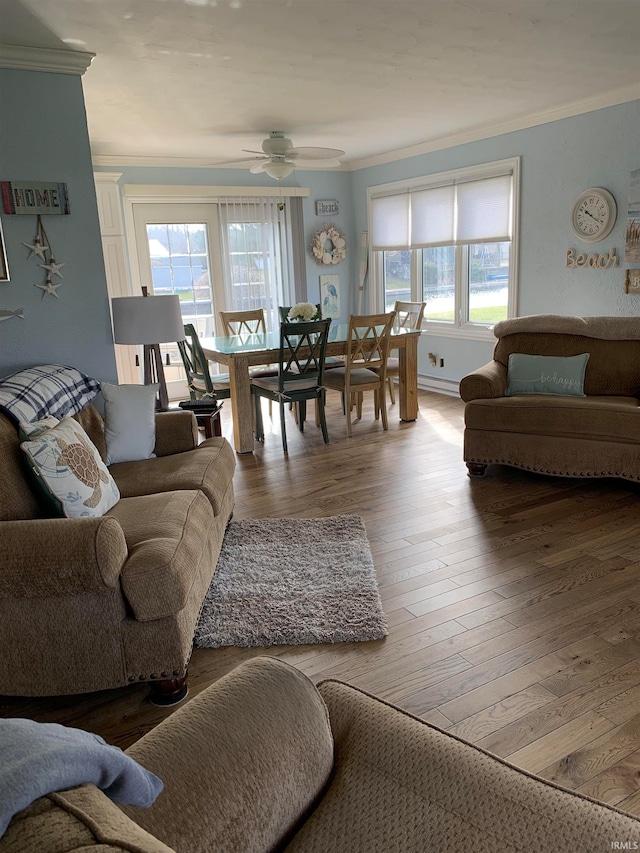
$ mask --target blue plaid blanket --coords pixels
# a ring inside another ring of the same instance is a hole
[[[42,365],[22,370],[10,376],[0,380],[0,411],[16,423],[37,421],[48,415],[59,419],[76,414],[95,398],[100,391],[100,383],[75,368],[62,365]]]

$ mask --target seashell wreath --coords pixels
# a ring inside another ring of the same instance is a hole
[[[321,228],[315,235],[312,244],[312,252],[317,262],[325,265],[337,264],[343,261],[346,256],[346,241],[343,233],[334,225],[329,225]]]

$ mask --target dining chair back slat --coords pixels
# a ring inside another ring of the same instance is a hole
[[[319,419],[324,441],[329,442],[324,409],[325,389],[323,384],[326,350],[331,319],[304,322],[283,322],[280,327],[279,368],[277,377],[266,377],[252,378],[251,388],[255,401],[256,438],[261,441],[264,437],[260,400],[261,396],[280,404],[283,450],[287,452],[285,405],[299,403],[300,409],[298,420],[300,431],[304,431],[306,400],[316,399]]]
[[[364,391],[374,391],[375,409],[376,420],[381,411],[384,431],[388,429],[385,396],[386,366],[392,329],[396,318],[395,311],[386,314],[350,316],[347,337],[346,360],[344,368],[328,371],[325,380],[325,387],[342,392],[343,398],[343,406],[347,421],[347,433],[350,438],[352,434],[351,416],[352,394],[357,401],[359,419],[361,415],[362,403],[362,395]]]
[[[191,402],[210,399],[212,400],[230,397],[230,390],[228,382],[223,381],[227,378],[222,376],[220,383],[215,384],[209,370],[209,364],[201,345],[197,331],[193,324],[184,324],[185,341],[177,342],[186,375]]]
[[[396,327],[417,330],[421,328],[426,304],[426,302],[410,302],[397,300],[395,303],[394,309],[396,313]],[[395,405],[395,395],[393,381],[393,377],[399,375],[399,359],[395,356],[387,360],[387,379],[389,394],[392,405]]]
[[[220,311],[219,314],[225,336],[230,336],[248,334],[266,334],[266,325],[264,312],[263,308],[238,311]]]

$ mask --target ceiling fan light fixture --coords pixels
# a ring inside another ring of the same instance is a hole
[[[279,181],[289,176],[293,172],[296,167],[295,164],[284,161],[276,160],[278,161],[267,162],[264,164],[263,169],[269,176]]]

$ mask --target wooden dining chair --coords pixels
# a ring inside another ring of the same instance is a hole
[[[185,340],[178,342],[179,349],[186,375],[191,403],[203,401],[230,398],[230,382],[228,374],[217,374],[212,376],[209,369],[209,363],[201,346],[197,331],[193,324],[184,324]]]
[[[255,309],[234,311],[220,311],[219,315],[222,325],[224,335],[228,337],[236,335],[255,334],[266,334],[266,325],[264,311],[263,307]]]
[[[426,302],[414,302],[396,301],[394,308],[396,315],[396,320],[395,324],[397,328],[417,329],[421,329]],[[390,354],[387,361],[386,373],[390,400],[392,405],[396,404],[393,378],[399,375],[399,357]],[[390,352],[397,352],[396,348]]]
[[[345,362],[341,356],[328,356],[325,360],[325,369],[332,369],[344,366]],[[288,315],[292,306],[279,306],[280,318],[281,322],[288,322]],[[316,303],[317,314],[315,319],[321,319],[322,317],[320,303]]]
[[[374,391],[375,411],[376,420],[381,411],[384,431],[388,429],[385,392],[386,384],[386,368],[391,332],[395,319],[395,311],[387,314],[356,316],[352,315],[349,319],[345,366],[327,371],[324,380],[325,388],[340,391],[343,395],[343,408],[346,413],[348,437],[352,437],[351,412],[352,408],[350,401],[355,393],[358,402],[357,415],[361,417],[362,394],[366,391]]]
[[[279,368],[277,377],[251,377],[251,389],[255,403],[256,440],[264,440],[264,433],[260,400],[264,397],[279,404],[280,411],[283,450],[287,452],[285,404],[297,404],[299,410],[298,427],[303,433],[307,400],[315,400],[324,442],[329,442],[325,413],[325,400],[324,373],[327,341],[331,319],[305,322],[282,323],[280,327]],[[308,355],[302,355],[302,349],[308,349]]]

